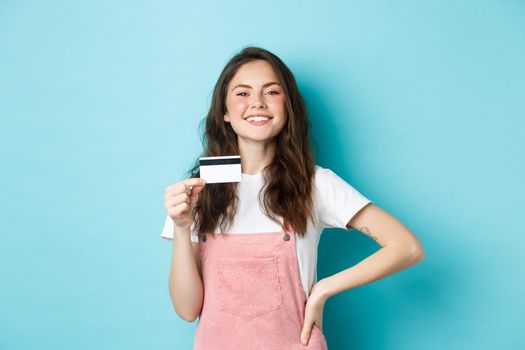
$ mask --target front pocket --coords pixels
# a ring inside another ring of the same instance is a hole
[[[226,312],[239,316],[246,319],[252,319],[270,312],[278,308],[282,302],[282,297],[279,276],[278,261],[276,257],[268,257],[264,258],[251,258],[217,259],[218,293],[218,304],[220,310]]]

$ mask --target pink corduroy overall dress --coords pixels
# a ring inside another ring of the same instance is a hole
[[[327,345],[325,337],[317,325],[313,325],[310,338],[306,346],[301,343],[300,336],[304,322],[306,299],[301,283],[296,248],[296,232],[290,229],[284,231],[264,233],[227,233],[203,234],[199,243],[202,266],[204,293],[203,306],[195,333],[193,350],[295,350],[304,349],[327,350]]]

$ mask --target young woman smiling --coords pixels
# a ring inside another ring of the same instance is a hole
[[[262,48],[248,47],[236,55],[226,64],[215,86],[204,133],[205,147],[201,156],[241,155],[242,181],[238,183],[207,184],[199,178],[198,163],[189,171],[190,177],[167,187],[164,198],[167,215],[161,237],[174,240],[169,285],[171,299],[177,313],[188,322],[199,318],[194,340],[194,349],[328,349],[322,330],[323,310],[326,300],[337,293],[369,283],[406,268],[422,260],[424,251],[417,237],[395,217],[377,206],[332,171],[315,164],[311,149],[306,107],[290,70],[276,55]],[[354,228],[374,239],[382,248],[354,266],[318,281],[316,277],[317,249],[322,230],[327,227]]]

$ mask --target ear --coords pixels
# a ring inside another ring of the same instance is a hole
[[[230,117],[228,113],[227,112],[224,116],[224,121],[227,122],[231,122],[231,121]]]

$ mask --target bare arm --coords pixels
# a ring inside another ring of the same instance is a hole
[[[169,281],[169,291],[172,303],[178,315],[186,321],[193,322],[200,314],[203,302],[203,288],[201,267],[200,264],[199,243],[192,243],[190,232],[192,220],[191,213],[200,194],[205,185],[205,180],[197,178],[190,178],[169,186],[165,190],[165,207],[169,216],[174,220],[173,251]]]
[[[173,252],[169,282],[169,288],[171,300],[176,312],[180,317],[189,322],[193,322],[199,316],[203,302],[203,288],[199,249],[198,243],[191,242],[189,233],[178,232],[176,227],[173,242]]]
[[[338,273],[323,279],[319,282],[322,293],[326,299],[333,295],[349,289],[373,282],[420,262],[424,257],[424,249],[416,236],[396,218],[384,210],[371,203],[360,210],[347,224],[348,229],[356,228],[360,231],[376,241],[382,248],[355,265]]]

